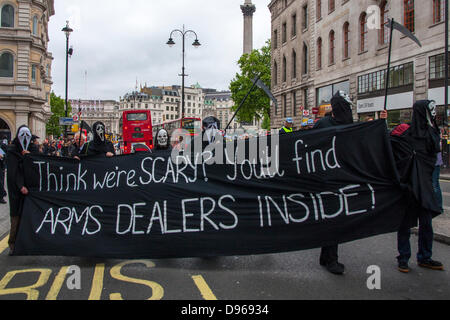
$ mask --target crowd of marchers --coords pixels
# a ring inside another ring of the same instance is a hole
[[[422,100],[414,103],[412,121],[396,127],[391,133],[392,148],[401,183],[409,195],[409,205],[403,222],[398,231],[398,270],[406,273],[410,271],[408,263],[412,255],[410,242],[411,228],[419,226],[419,238],[417,260],[420,267],[436,270],[444,270],[443,264],[432,259],[433,243],[434,238],[433,234],[432,219],[442,213],[442,196],[439,184],[439,171],[442,164],[440,131],[436,121],[436,105],[434,101]],[[23,160],[26,155],[32,153],[41,153],[49,155],[58,155],[55,143],[39,146],[33,143],[33,135],[28,127],[22,126],[18,131],[15,139],[7,148],[6,160],[11,220],[11,227],[9,243],[11,255],[13,251],[24,200],[28,193],[23,176]],[[87,141],[84,135],[77,134],[71,142],[63,143],[59,151],[59,155],[81,160],[84,156],[101,155],[112,157],[116,156],[115,146],[105,138],[105,125],[100,122],[93,125],[93,140]],[[352,101],[346,92],[338,91],[331,100],[332,112],[316,123],[312,130],[353,124]],[[320,257],[320,264],[333,274],[343,275],[346,267],[338,261],[338,242],[335,245],[323,248]],[[214,143],[215,137],[219,132],[220,121],[212,116],[203,120],[203,136],[208,138],[203,140],[203,146]],[[172,145],[167,131],[161,129],[155,136],[155,149],[183,148],[184,143],[182,138]],[[284,127],[280,129],[280,134],[289,134],[293,132],[293,120],[287,117]],[[388,119],[388,113],[384,110],[381,114],[381,119]]]

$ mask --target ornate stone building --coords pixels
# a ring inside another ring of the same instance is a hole
[[[0,0],[0,136],[5,135],[10,138],[14,138],[17,129],[22,125],[28,125],[34,134],[44,139],[46,133],[45,124],[50,115],[50,109],[49,104],[52,81],[51,74],[51,69],[53,57],[47,50],[49,41],[48,28],[49,19],[55,13],[53,0]]]
[[[337,90],[346,90],[355,102],[354,118],[363,120],[367,117],[377,117],[384,106],[384,92],[388,54],[389,37],[388,18],[393,18],[411,30],[422,43],[422,48],[396,30],[394,31],[390,80],[390,92],[388,102],[389,122],[391,126],[411,119],[413,102],[422,99],[434,99],[441,107],[440,117],[443,118],[444,42],[444,0],[387,0],[272,0],[269,5],[272,18],[272,90],[278,101],[279,109],[273,107],[271,112],[272,128],[282,127],[285,117],[293,117],[297,129],[308,119],[313,121],[324,115],[328,108],[331,97]]]

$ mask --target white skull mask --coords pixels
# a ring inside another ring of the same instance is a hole
[[[18,134],[18,139],[23,149],[24,150],[28,150],[28,148],[31,142],[32,136],[30,129],[26,127],[22,127],[24,128],[21,128]]]
[[[96,129],[96,133],[102,142],[106,141],[105,140],[105,128],[102,124],[98,124],[100,125],[97,125]]]
[[[436,102],[434,101],[430,101],[430,103],[428,105],[428,109],[429,109],[431,114],[433,118],[435,118],[437,114],[436,107]]]
[[[160,130],[157,135],[157,139],[158,145],[162,147],[166,147],[168,144],[168,134],[166,130]]]
[[[348,103],[349,103],[349,104],[351,108],[353,107],[353,103],[349,95],[344,91],[340,90],[339,93],[340,96]]]

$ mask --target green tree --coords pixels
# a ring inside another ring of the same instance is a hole
[[[47,124],[46,129],[47,135],[52,135],[58,138],[64,131],[64,127],[59,125],[59,120],[61,117],[65,117],[65,100],[57,96],[52,91],[50,98],[50,103],[52,115]],[[68,102],[68,115],[70,115],[72,110],[70,102]]]
[[[270,39],[262,49],[254,50],[249,54],[244,54],[238,62],[241,72],[237,74],[230,84],[230,90],[232,94],[232,99],[236,104],[231,110],[236,111],[239,105],[253,85],[253,81],[256,76],[260,75],[262,81],[270,88],[271,80],[271,48]],[[270,99],[262,89],[256,87],[249,96],[236,117],[237,121],[244,122],[250,122],[263,119],[262,128],[270,130]]]

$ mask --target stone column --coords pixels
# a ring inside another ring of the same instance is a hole
[[[251,0],[246,0],[244,4],[245,5],[241,5],[241,9],[243,13],[244,17],[244,44],[243,49],[244,47],[243,53],[246,54],[250,54],[253,49],[253,15],[256,10],[256,6],[251,3]]]

